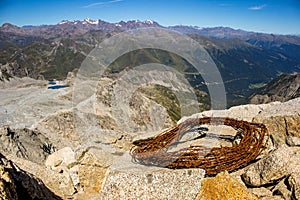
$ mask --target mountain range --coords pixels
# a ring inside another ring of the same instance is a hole
[[[150,20],[143,21],[135,20],[125,22],[111,23],[100,20],[85,19],[81,20],[71,21],[65,20],[55,25],[27,26],[20,27],[7,23],[3,24],[0,28],[0,63],[2,79],[8,78],[13,76],[22,77],[27,76],[38,79],[64,79],[69,72],[79,68],[81,63],[92,49],[103,40],[123,31],[139,28],[146,28],[151,27],[168,29],[189,35],[193,39],[200,43],[208,52],[216,64],[222,76],[226,89],[229,106],[231,105],[238,104],[259,87],[263,85],[282,74],[287,74],[296,72],[300,72],[300,37],[289,35],[279,35],[260,33],[234,29],[226,27],[203,28],[192,26],[185,26],[181,25],[165,27],[154,21]],[[156,62],[176,66],[180,65],[182,71],[195,89],[199,91],[208,93],[207,89],[203,82],[201,75],[190,73],[193,67],[182,58],[169,52],[165,52],[155,49],[135,51],[131,52],[117,59],[113,65],[120,66],[126,66],[130,65],[135,66],[149,62]],[[123,69],[119,67],[119,71]]]

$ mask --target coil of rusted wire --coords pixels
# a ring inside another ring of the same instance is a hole
[[[173,169],[182,168],[201,168],[205,170],[207,175],[214,175],[224,171],[233,171],[246,165],[257,157],[264,148],[267,142],[266,138],[268,133],[267,128],[262,124],[243,121],[230,118],[214,117],[206,117],[202,118],[193,118],[186,120],[178,125],[167,130],[152,138],[141,140],[133,141],[134,146],[130,152],[134,161],[145,165],[152,165],[161,167],[165,167]],[[176,151],[168,152],[169,147],[179,141],[182,137],[184,135],[194,127],[198,127],[203,124],[216,125],[224,125],[243,130],[243,136],[239,144],[231,147],[215,147],[211,148],[200,146],[192,146]]]

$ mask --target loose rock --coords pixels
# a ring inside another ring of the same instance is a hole
[[[242,176],[243,179],[247,185],[254,187],[258,187],[263,186],[267,184],[274,184],[284,177],[285,177],[296,171],[300,168],[300,147],[292,147],[282,146],[269,154],[268,156],[262,159],[249,168]]]
[[[70,164],[76,162],[75,158],[75,154],[71,148],[70,147],[66,147],[64,148],[59,150],[55,152],[48,156],[48,157],[45,163],[46,166],[51,168],[52,169],[56,169],[60,166],[64,166],[66,167]]]
[[[264,187],[259,187],[261,188],[251,188],[250,191],[258,197],[260,198],[267,197],[272,197],[272,192],[268,189]]]

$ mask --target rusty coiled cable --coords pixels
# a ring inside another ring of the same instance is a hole
[[[246,165],[257,157],[267,143],[266,138],[268,132],[266,127],[262,124],[243,121],[230,118],[214,117],[205,117],[203,118],[191,118],[171,128],[152,138],[134,141],[134,146],[130,152],[134,161],[145,165],[151,165],[170,168],[172,169],[181,168],[201,168],[205,170],[206,174],[213,175],[223,171],[232,171]],[[229,147],[215,147],[211,148],[200,146],[193,146],[168,153],[170,146],[178,142],[182,137],[185,134],[193,128],[204,124],[217,125],[225,125],[230,126],[236,129],[242,129],[244,133],[240,143],[235,146]]]

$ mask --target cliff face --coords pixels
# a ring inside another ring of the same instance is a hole
[[[40,179],[33,175],[21,169],[11,161],[6,159],[1,153],[0,155],[0,198],[4,200],[32,199],[42,200],[43,199],[60,200],[58,199],[62,199],[56,195],[44,185],[44,184]]]

